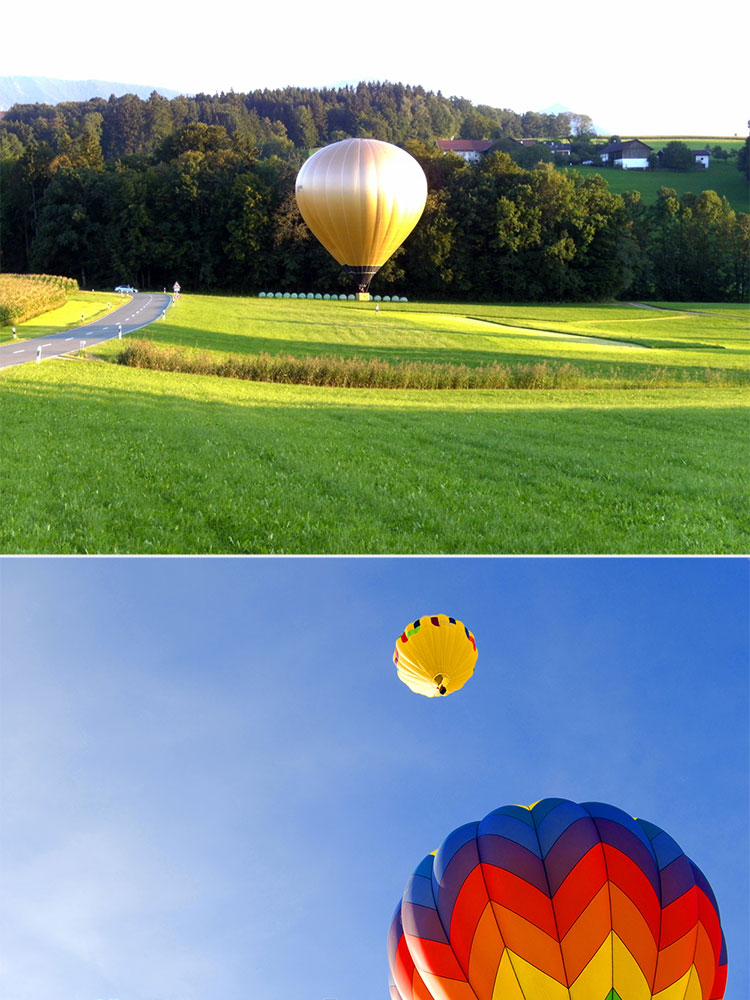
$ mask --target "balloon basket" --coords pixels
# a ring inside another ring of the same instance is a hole
[[[371,296],[369,292],[358,292],[356,295],[356,301],[371,301]]]

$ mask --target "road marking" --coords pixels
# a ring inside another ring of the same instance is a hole
[[[122,336],[141,329],[153,322],[158,318],[164,318],[167,309],[172,303],[168,300],[165,306],[163,299],[149,294],[147,302],[142,304],[135,314],[130,316],[120,323],[101,328],[93,323],[85,324],[86,333],[75,336],[62,337],[62,332],[53,335],[56,340],[37,346],[36,342],[31,342],[32,348],[36,347],[37,351],[58,345],[62,340],[67,343],[78,339],[86,346],[91,346],[112,338],[103,336],[103,334],[118,327],[122,328]],[[139,319],[138,315],[153,301],[159,301],[159,315],[147,320],[145,324],[136,323],[131,327],[124,325]],[[20,348],[11,352],[14,356],[26,352],[25,348]],[[0,361],[0,369],[2,366],[2,361]],[[81,325],[80,330],[85,327]]]

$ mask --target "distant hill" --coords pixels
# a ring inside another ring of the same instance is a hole
[[[573,113],[571,108],[558,103],[542,109],[539,113],[544,114],[554,114]],[[613,134],[613,130],[606,128],[594,123],[593,126],[594,132],[598,135],[609,135]]]
[[[39,103],[53,105],[64,102],[86,101],[95,97],[109,98],[113,94],[118,97],[128,94],[134,94],[146,100],[154,90],[166,98],[178,97],[180,92],[159,87],[93,80],[65,80],[57,78],[41,77],[6,76],[0,78],[0,110],[8,110],[13,104],[32,104]]]

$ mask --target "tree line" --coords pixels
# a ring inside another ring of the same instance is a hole
[[[79,117],[52,141],[31,124],[15,152],[6,150],[0,165],[0,271],[67,274],[88,289],[129,282],[141,288],[168,287],[177,279],[186,290],[249,293],[264,291],[337,292],[352,290],[350,278],[309,233],[298,212],[294,195],[294,179],[305,154],[278,131],[283,148],[261,149],[259,143],[226,123],[189,120],[173,127],[189,98],[152,100],[116,99],[103,104],[141,105],[140,115],[169,111],[170,123],[153,133],[133,120],[132,151],[113,158],[103,124],[90,121],[92,101],[69,107]],[[603,177],[557,172],[550,163],[524,167],[503,151],[492,152],[476,165],[439,152],[431,139],[410,138],[399,142],[424,166],[430,190],[423,218],[405,244],[374,279],[371,291],[434,299],[493,300],[596,300],[625,296],[701,301],[738,300],[748,295],[749,216],[735,211],[713,191],[679,197],[663,188],[655,205],[645,206],[636,194],[624,197],[612,193]],[[262,121],[281,122],[283,102],[274,92],[265,92]],[[401,88],[407,96],[445,100],[415,88]],[[247,108],[239,95],[228,95],[238,108]],[[301,96],[331,93],[298,91]]]
[[[73,157],[84,146],[97,146],[104,161],[156,154],[169,136],[193,122],[223,127],[238,148],[254,149],[261,158],[273,155],[293,157],[297,150],[313,148],[348,137],[370,137],[399,144],[411,139],[430,141],[437,137],[475,138],[528,137],[565,138],[591,129],[591,118],[576,113],[544,114],[529,111],[522,114],[424,90],[420,87],[384,82],[361,82],[355,86],[316,89],[293,87],[275,90],[260,90],[242,94],[235,92],[168,99],[154,92],[146,102],[134,95],[48,105],[14,105],[0,123],[0,160],[21,155],[30,143],[43,144],[57,157]]]

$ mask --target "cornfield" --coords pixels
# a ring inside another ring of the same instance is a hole
[[[28,274],[0,274],[0,326],[20,323],[65,304],[68,291],[78,291],[77,280],[60,276]]]

